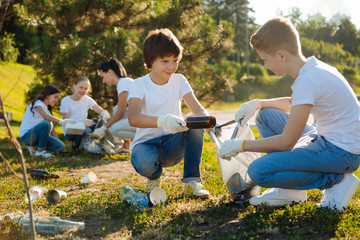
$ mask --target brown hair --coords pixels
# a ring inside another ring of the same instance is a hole
[[[299,54],[301,51],[301,46],[298,32],[292,23],[288,19],[280,17],[276,17],[268,21],[253,34],[250,39],[250,43],[251,47],[257,50],[263,51],[269,54],[273,55],[281,49],[287,50],[290,54],[295,55]]]
[[[163,58],[164,57],[172,56],[177,57],[180,59],[182,58],[182,52],[183,48],[179,41],[173,33],[167,28],[159,29],[150,31],[147,36],[144,42],[143,47],[143,54],[146,67],[150,69],[155,60],[159,57]]]
[[[91,93],[92,92],[91,83],[89,79],[87,77],[83,76],[80,76],[76,78],[74,82],[75,86],[76,85],[80,82],[84,81],[88,81],[89,82],[89,86],[88,93]]]

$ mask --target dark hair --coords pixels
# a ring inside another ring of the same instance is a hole
[[[174,56],[179,58],[179,61],[182,57],[182,52],[183,48],[178,40],[174,34],[167,28],[157,29],[149,32],[144,42],[143,47],[143,54],[146,67],[150,69],[155,60],[159,57],[164,58],[162,57]]]
[[[36,99],[31,102],[31,106],[30,110],[33,114],[34,116],[33,106],[34,108],[34,103],[38,100],[44,101],[45,100],[47,96],[52,95],[58,93],[60,93],[60,91],[56,86],[52,85],[47,85],[43,90],[41,93],[41,95],[36,98]],[[51,114],[52,112],[52,106],[48,105],[47,107]]]
[[[116,58],[111,58],[109,61],[105,62],[100,66],[99,70],[100,70],[104,72],[108,72],[110,69],[115,72],[115,73],[119,78],[126,77],[127,77],[127,73],[121,62]]]

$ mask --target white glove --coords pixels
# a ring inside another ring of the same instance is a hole
[[[100,117],[104,118],[102,119],[106,121],[110,118],[110,115],[108,111],[107,110],[103,110],[101,113]]]
[[[85,119],[84,122],[85,126],[89,127],[94,125],[96,123],[94,121],[89,119]]]
[[[93,137],[96,139],[100,139],[104,138],[105,134],[105,132],[107,129],[108,128],[104,125],[99,128],[95,129],[93,133]]]
[[[237,123],[240,119],[244,119],[241,122],[241,126],[245,126],[250,118],[259,110],[262,108],[262,105],[260,101],[261,100],[255,99],[241,105],[241,106],[237,111],[235,115],[235,120]]]
[[[186,123],[183,119],[177,116],[172,114],[170,114],[163,116],[159,116],[157,120],[157,126],[161,128],[167,133],[171,133],[173,134],[178,132],[187,130]]]
[[[220,157],[224,159],[230,160],[231,158],[232,157],[237,155],[241,152],[244,152],[243,144],[244,144],[246,140],[240,139],[231,139],[223,142],[220,149]]]
[[[75,123],[78,121],[71,119],[61,119],[59,122],[60,125],[64,126],[68,123]]]

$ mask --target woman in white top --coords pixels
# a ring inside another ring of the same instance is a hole
[[[73,150],[78,150],[82,139],[86,133],[94,131],[95,123],[91,120],[87,119],[88,115],[88,110],[91,109],[97,113],[103,115],[104,119],[109,119],[110,115],[107,111],[102,109],[90,96],[86,95],[91,92],[91,84],[88,78],[83,76],[81,76],[76,78],[72,87],[73,91],[72,95],[66,96],[61,101],[60,110],[63,119],[68,119],[70,118],[77,121],[82,121],[85,123],[86,129],[84,133],[80,135],[70,134],[66,134],[64,130],[64,134],[67,140],[72,141],[72,146]]]
[[[53,127],[53,123],[58,123],[64,126],[69,120],[62,120],[57,118],[52,115],[52,109],[58,102],[60,95],[60,91],[55,85],[48,85],[43,90],[40,96],[39,96],[29,104],[25,112],[20,126],[19,135],[22,142],[28,147],[31,156],[38,156],[46,158],[53,157],[55,156],[46,150],[57,152],[63,150],[65,146],[63,142],[58,139],[58,136]]]
[[[130,126],[127,117],[127,113],[128,97],[130,89],[133,79],[127,77],[127,73],[125,69],[119,60],[115,58],[111,58],[110,60],[102,64],[99,69],[99,74],[103,81],[106,85],[111,86],[116,85],[117,87],[118,100],[117,104],[114,108],[114,115],[108,120],[106,124],[99,128],[94,131],[94,135],[101,138],[105,135],[105,132],[108,128],[112,135],[124,140],[123,148],[118,152],[129,152],[129,147],[131,140],[135,137],[136,128]]]

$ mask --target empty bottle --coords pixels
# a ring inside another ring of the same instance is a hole
[[[59,176],[55,174],[53,174],[45,170],[44,170],[35,169],[30,172],[30,176],[37,179],[44,179],[55,178],[59,178]]]
[[[39,186],[34,186],[29,190],[30,198],[31,202],[35,202],[39,200],[44,193],[47,193],[47,189],[44,188]],[[28,199],[26,193],[25,196],[25,200],[28,204]]]
[[[189,129],[198,129],[211,128],[215,127],[216,123],[216,118],[213,116],[190,116],[185,119],[186,125]]]
[[[60,219],[59,217],[41,216],[33,216],[35,228],[37,233],[42,234],[54,234],[59,233],[76,228],[83,230],[85,229],[84,222],[77,222],[65,220]],[[18,222],[23,232],[30,232],[30,219],[29,215],[25,215],[19,219]]]
[[[148,206],[149,202],[148,197],[145,193],[141,192],[138,190],[129,185],[124,185],[120,190],[120,198],[124,201],[128,202],[128,203],[133,205],[140,209],[143,209]]]

